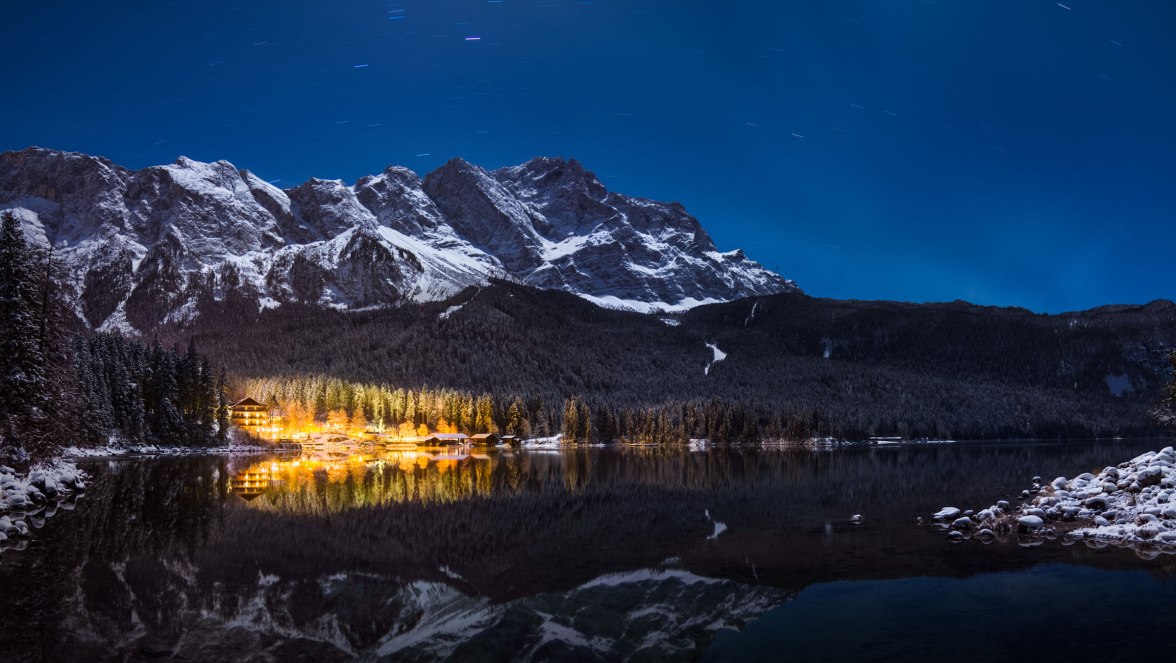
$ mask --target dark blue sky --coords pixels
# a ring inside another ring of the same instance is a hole
[[[0,109],[0,150],[36,145],[101,154],[131,168],[170,162],[181,154],[202,160],[226,159],[288,188],[312,176],[348,180],[400,163],[424,174],[454,155],[491,168],[542,155],[578,157],[614,191],[685,203],[724,250],[740,248],[817,296],[928,301],[956,299],[1053,311],[1176,297],[1173,266],[1176,229],[1176,3],[1169,0],[839,0],[769,2],[438,0],[39,3],[2,1],[3,93]]]

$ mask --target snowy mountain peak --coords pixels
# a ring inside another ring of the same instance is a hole
[[[145,331],[164,321],[181,322],[199,314],[199,301],[233,299],[270,307],[293,301],[346,309],[439,299],[498,275],[536,286],[566,290],[603,305],[641,310],[679,310],[703,303],[798,289],[737,251],[719,253],[699,222],[678,203],[662,203],[609,192],[595,175],[574,159],[539,157],[520,165],[489,171],[456,157],[423,178],[407,168],[393,165],[350,186],[339,180],[311,179],[285,191],[226,161],[207,163],[180,156],[174,163],[131,171],[100,157],[38,148],[0,154],[0,208],[15,212],[33,241],[53,243],[67,266],[79,317],[94,327]]]

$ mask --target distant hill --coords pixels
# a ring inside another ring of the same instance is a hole
[[[845,436],[888,435],[971,438],[1142,435],[1156,432],[1146,412],[1158,399],[1167,376],[1166,351],[1176,346],[1176,305],[1166,301],[1056,315],[1037,315],[1021,309],[982,307],[964,303],[920,304],[826,300],[798,294],[778,294],[698,307],[678,315],[651,315],[605,309],[566,293],[495,281],[491,287],[469,289],[446,301],[376,311],[348,312],[292,307],[268,310],[218,308],[189,326],[172,326],[166,333],[178,339],[194,333],[201,346],[241,375],[323,372],[346,378],[411,387],[441,386],[481,392],[530,394],[555,404],[572,395],[624,407],[717,399],[754,407],[766,418],[798,412],[832,421]]]

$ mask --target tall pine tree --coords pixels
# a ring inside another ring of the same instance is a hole
[[[0,224],[0,395],[0,446],[13,451],[43,443],[48,415],[49,391],[46,379],[46,363],[43,349],[38,291],[36,287],[33,254],[26,242],[19,223],[13,214],[5,213]]]

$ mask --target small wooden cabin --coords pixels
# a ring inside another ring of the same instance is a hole
[[[498,444],[499,440],[499,436],[493,433],[484,433],[482,434],[477,434],[470,436],[470,440],[476,445],[485,446],[494,446]]]
[[[469,444],[470,438],[464,434],[458,433],[433,433],[423,438],[421,444],[428,446],[441,446],[464,445]]]

